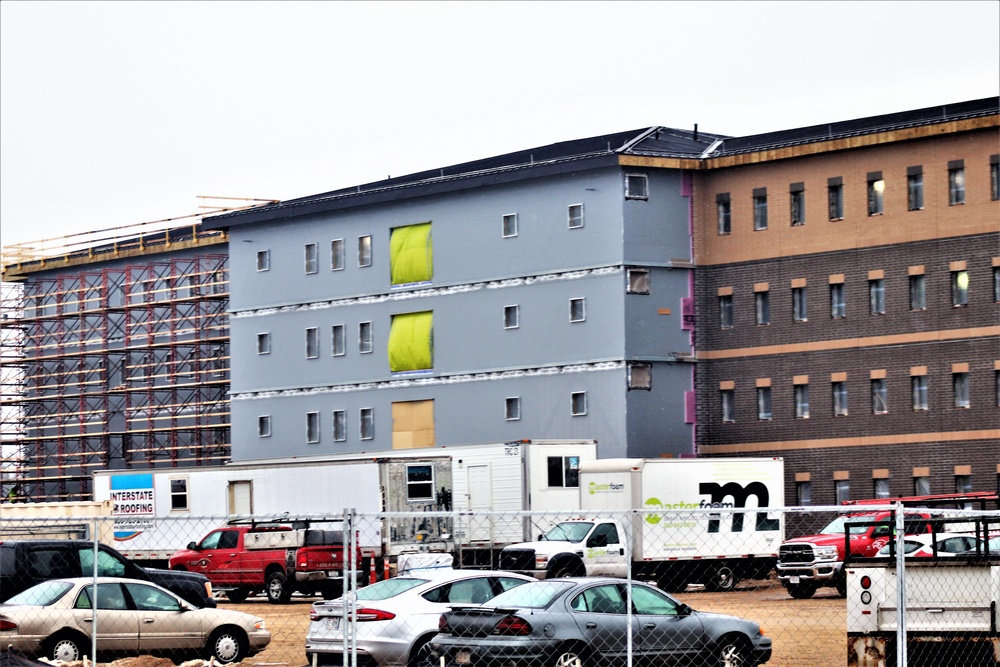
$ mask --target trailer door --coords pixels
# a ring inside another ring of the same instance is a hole
[[[232,515],[253,515],[252,481],[246,480],[244,481],[230,481],[228,492],[228,512]]]
[[[472,514],[488,512],[492,509],[492,479],[490,473],[490,464],[467,465],[468,508]],[[469,541],[488,541],[491,537],[490,533],[491,519],[480,514],[478,519],[473,518],[469,530]]]

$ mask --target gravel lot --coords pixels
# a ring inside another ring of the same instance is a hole
[[[696,609],[740,616],[759,622],[774,642],[774,655],[768,666],[773,667],[828,667],[846,664],[846,608],[844,599],[836,597],[834,589],[821,589],[814,598],[807,600],[793,600],[775,581],[756,587],[744,586],[732,593],[708,593],[697,587],[676,596]],[[270,605],[262,595],[236,606],[222,600],[220,606],[236,609],[264,617],[273,636],[272,642],[266,651],[243,662],[243,666],[278,667],[284,666],[299,667],[305,665],[304,640],[308,628],[311,599],[295,596],[289,605]]]

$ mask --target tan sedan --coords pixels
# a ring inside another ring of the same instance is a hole
[[[128,655],[155,654],[172,656],[214,658],[217,663],[235,663],[266,648],[272,638],[262,618],[232,610],[194,607],[165,589],[146,581],[100,577],[95,581],[91,578],[60,579],[43,582],[12,597],[0,606],[0,644],[34,656],[70,662],[91,654],[92,638],[96,626],[98,655]],[[92,601],[96,598],[96,614]]]

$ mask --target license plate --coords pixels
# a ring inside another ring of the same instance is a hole
[[[328,617],[326,620],[326,625],[327,629],[332,630],[339,630],[341,618],[339,617]]]
[[[800,577],[798,576],[791,576],[788,581],[792,584],[796,584],[800,583]]]
[[[471,664],[471,650],[462,650],[457,653],[455,657],[456,664]]]

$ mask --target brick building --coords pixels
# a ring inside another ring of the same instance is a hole
[[[997,97],[965,103],[721,142],[695,177],[693,186],[697,297],[698,454],[703,455],[772,455],[785,457],[787,504],[832,504],[841,500],[997,488],[1000,480],[1000,196]]]

